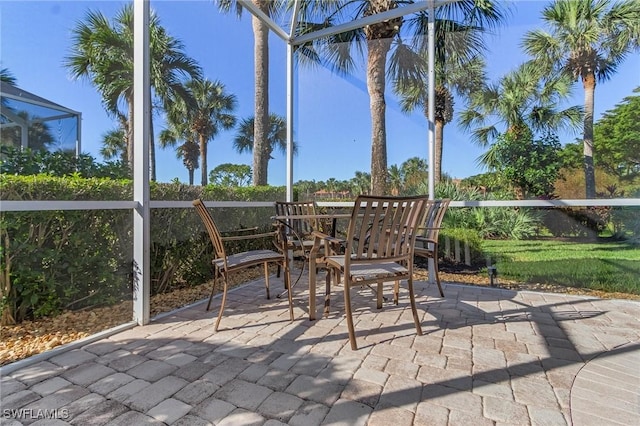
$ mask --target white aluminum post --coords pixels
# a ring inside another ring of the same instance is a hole
[[[435,149],[434,145],[435,141],[435,50],[435,0],[430,0],[428,20],[428,154],[429,158],[428,163],[428,197],[431,201],[435,199]],[[436,259],[428,258],[429,281],[431,285],[435,282],[435,263]],[[437,259],[437,252],[433,257]]]
[[[288,42],[286,54],[287,60],[287,68],[286,72],[287,84],[286,114],[287,118],[287,126],[286,130],[287,134],[286,147],[286,201],[293,201],[293,140],[294,118],[294,85],[293,46]]]
[[[79,113],[76,117],[76,148],[76,157],[77,157],[81,154],[82,150],[81,143],[81,136],[82,138],[81,131],[82,119],[82,115],[83,114]]]
[[[150,105],[150,54],[149,31],[150,4],[149,0],[134,0],[134,106],[133,176],[135,208],[133,214],[133,312],[135,321],[140,325],[148,324],[150,315],[150,205],[149,172]]]

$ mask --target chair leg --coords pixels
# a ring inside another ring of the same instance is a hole
[[[413,317],[416,328],[417,335],[421,336],[423,334],[422,331],[420,322],[418,317],[413,286],[413,280],[410,276],[407,281],[408,283],[408,287],[412,312]]]
[[[270,294],[269,279],[268,262],[264,262],[263,264],[264,268],[265,282],[266,295],[267,299],[270,299]]]
[[[330,268],[327,268],[326,272],[325,281],[325,290],[324,307],[323,316],[326,317],[328,316],[330,309],[330,303],[331,281],[331,274],[334,273],[334,270]]]
[[[228,285],[227,275],[225,274],[223,275],[224,279],[224,283],[223,294],[219,311],[214,330],[218,332],[219,325],[223,314],[226,301],[227,297]]]
[[[350,284],[349,280],[345,277],[345,282],[343,283],[344,291],[345,312],[346,316],[349,336],[350,345],[352,350],[357,350],[357,345],[355,332],[352,314],[350,294]]]
[[[444,297],[443,289],[442,288],[439,277],[439,273],[437,257],[438,256],[434,257],[434,268],[435,280],[437,284],[439,291],[441,297]],[[434,253],[437,253],[437,247],[436,245],[435,249]]]
[[[209,311],[213,296],[214,296],[216,288],[217,283],[220,276],[219,271],[216,267],[214,274],[213,284],[212,288],[208,302],[206,310]]]
[[[383,283],[380,281],[377,282],[376,299],[376,305],[377,309],[382,309],[383,293]]]
[[[285,285],[289,290],[287,291],[288,297],[290,319],[293,323],[294,317],[293,310],[293,306],[291,282],[291,274],[290,267],[286,264],[285,263],[283,270],[284,268],[284,281]]]
[[[399,280],[396,280],[394,284],[394,304],[397,305],[398,305],[399,292],[400,282]]]

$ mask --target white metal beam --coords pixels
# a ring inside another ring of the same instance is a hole
[[[415,13],[425,10],[431,7],[436,7],[445,4],[454,2],[458,0],[448,0],[438,1],[435,5],[433,0],[427,1],[420,1],[380,13],[355,20],[299,36],[291,39],[290,43],[294,45],[298,45],[312,41],[321,38],[326,37],[344,32],[353,30],[384,21],[393,19]]]
[[[134,106],[134,150],[133,173],[134,195],[133,200],[136,204],[133,213],[133,307],[134,320],[140,325],[148,324],[150,315],[150,199],[149,176],[149,154],[151,97],[150,92],[150,39],[149,34],[150,0],[134,0]]]
[[[238,0],[239,3],[245,8],[253,15],[258,18],[268,26],[278,37],[282,38],[285,42],[289,42],[289,35],[274,21],[261,10],[257,7],[249,0]]]
[[[435,167],[435,0],[429,0],[428,29],[428,126],[428,200],[435,200],[435,175],[434,171]],[[428,259],[428,275],[430,284],[435,283],[435,262],[437,258],[437,252],[435,256]],[[430,243],[428,248],[433,249],[433,244]]]
[[[294,67],[294,48],[291,44],[287,44],[286,55],[286,80],[287,85],[286,108],[286,117],[287,123],[286,134],[287,132],[286,149],[286,201],[293,201],[293,151],[294,115],[294,78],[295,74]]]

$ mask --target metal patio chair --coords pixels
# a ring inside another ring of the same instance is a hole
[[[438,243],[439,233],[442,225],[442,221],[450,203],[451,199],[442,199],[440,200],[430,200],[428,203],[416,241],[416,246],[414,250],[415,255],[427,259],[433,259],[434,267],[434,277],[438,287],[441,297],[445,297],[443,291],[439,277],[438,260]]]
[[[422,332],[416,308],[413,286],[413,264],[415,240],[427,201],[427,197],[391,197],[359,196],[356,200],[349,223],[345,241],[346,247],[344,255],[331,255],[323,257],[323,265],[328,268],[327,274],[328,278],[325,299],[325,308],[328,307],[331,279],[338,280],[341,276],[344,286],[344,300],[350,344],[353,350],[357,350],[357,345],[352,313],[351,288],[362,287],[371,284],[377,284],[376,296],[378,309],[382,307],[383,282],[394,281],[394,302],[398,304],[398,299],[400,280],[406,280],[408,288],[412,312],[417,334],[421,336]],[[322,239],[332,242],[335,238],[316,231],[314,235],[317,242]]]
[[[213,219],[202,200],[196,199],[193,204],[203,223],[214,247],[214,257],[212,261],[214,268],[214,280],[207,307],[208,311],[219,280],[223,280],[223,293],[217,320],[214,328],[217,332],[223,313],[229,288],[229,277],[234,273],[250,267],[263,265],[264,269],[266,296],[270,299],[268,264],[273,263],[284,269],[284,281],[287,289],[290,283],[290,270],[283,226],[277,226],[275,231],[267,233],[238,235],[236,236],[222,237]],[[227,255],[224,242],[229,241],[247,240],[272,237],[276,246],[276,250],[263,249],[259,250],[253,250]],[[288,292],[288,297],[290,320],[293,321],[293,306],[291,292]]]

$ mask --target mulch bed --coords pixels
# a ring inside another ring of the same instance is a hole
[[[55,317],[23,322],[18,325],[0,327],[0,365],[5,365],[77,340],[130,321],[132,313],[132,301],[125,301],[113,306],[77,311],[66,311]],[[208,297],[211,288],[209,283],[197,286],[177,289],[168,293],[156,295],[151,298],[151,316],[177,309]],[[521,283],[500,278],[497,283],[497,287],[515,290],[527,290],[591,296],[602,298],[633,299],[640,300],[640,296],[621,293],[609,293],[547,284]],[[490,286],[489,277],[473,267],[450,267],[442,266],[439,279],[444,282],[472,285]],[[236,285],[261,276],[261,268],[237,277]],[[425,280],[428,275],[424,269],[416,268],[415,279]]]

